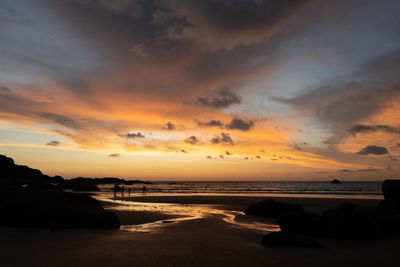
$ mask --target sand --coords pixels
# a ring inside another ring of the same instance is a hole
[[[379,240],[320,240],[327,245],[329,249],[293,248],[272,248],[260,246],[260,241],[264,233],[229,224],[221,220],[221,215],[210,215],[204,218],[166,225],[148,233],[129,232],[116,230],[67,230],[61,229],[54,231],[43,229],[15,228],[0,228],[0,253],[2,266],[248,266],[383,266],[396,266],[399,241],[400,237],[385,237]],[[258,199],[242,197],[216,197],[212,196],[192,197],[149,197],[134,198],[136,200],[155,202],[203,203],[214,204],[239,209]],[[306,209],[319,210],[323,207],[333,207],[344,200],[330,199],[304,199],[288,198],[287,201],[296,202],[305,205]],[[139,222],[162,218],[164,215],[158,213],[124,212],[122,222],[135,221]],[[376,203],[376,200],[357,200],[352,202],[368,204]]]

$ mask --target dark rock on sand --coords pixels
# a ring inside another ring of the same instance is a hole
[[[323,220],[325,221],[326,229],[323,236],[336,239],[372,238],[378,238],[382,235],[376,218],[370,212],[365,209],[362,209],[352,204],[348,203],[344,203],[336,209],[328,210],[323,213]]]
[[[280,216],[277,221],[283,231],[286,232],[300,234],[317,236],[335,239],[377,238],[382,234],[378,225],[378,221],[373,212],[366,209],[361,209],[350,203],[344,203],[336,209],[324,211],[322,217],[316,214],[298,213],[287,213]]]
[[[298,234],[318,236],[322,236],[325,231],[326,227],[322,216],[316,214],[299,212],[292,212],[288,213],[283,213],[278,217],[277,222],[283,232],[294,233]]]
[[[92,185],[88,185],[82,180],[70,182],[65,180],[60,176],[50,177],[41,173],[41,171],[24,166],[16,165],[12,159],[0,154],[0,225],[13,226],[39,227],[82,228],[119,228],[120,224],[118,219],[115,214],[104,210],[98,201],[86,194],[79,194],[64,192],[56,189],[66,185],[71,189],[83,189],[93,191],[97,188]]]
[[[245,213],[248,215],[252,215],[267,218],[275,218],[279,216],[281,214],[287,212],[304,212],[304,209],[300,206],[296,204],[289,203],[269,199],[250,205],[247,209],[246,207]]]
[[[283,232],[274,232],[268,234],[263,237],[261,242],[263,246],[284,247],[300,247],[319,248],[323,248],[326,247],[319,242],[311,238],[301,236],[289,233]]]
[[[45,190],[41,191],[35,190],[24,190],[20,191],[2,193],[0,201],[1,214],[0,217],[0,224],[8,226],[35,227],[62,228],[99,228],[118,229],[120,225],[119,221],[115,214],[104,210],[99,202],[86,194],[80,194],[65,192],[54,190]]]
[[[382,190],[385,200],[393,200],[400,201],[400,180],[385,180],[382,185]]]

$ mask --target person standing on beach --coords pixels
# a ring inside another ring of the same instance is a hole
[[[121,197],[124,198],[124,186],[122,186],[121,191]]]
[[[146,191],[146,187],[144,186],[143,186],[143,193],[147,192]]]
[[[130,197],[131,189],[132,188],[128,188],[128,197]]]

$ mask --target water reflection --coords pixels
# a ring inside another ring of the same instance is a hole
[[[244,216],[244,212],[220,209],[216,208],[216,205],[190,204],[160,203],[151,203],[137,202],[122,200],[115,200],[105,197],[97,196],[97,200],[118,204],[112,208],[123,211],[143,211],[156,212],[174,216],[178,216],[178,218],[157,221],[149,223],[134,225],[122,225],[120,230],[136,232],[153,232],[168,224],[197,219],[213,216],[221,217],[224,222],[253,230],[273,232],[281,230],[277,224],[270,224],[248,219],[245,221],[236,219],[239,216]]]

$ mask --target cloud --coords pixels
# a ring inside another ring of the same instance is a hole
[[[228,155],[232,155],[232,153],[228,151],[225,151],[225,154]]]
[[[220,158],[223,159],[224,159],[224,156],[223,155],[219,155]]]
[[[257,155],[256,157],[257,159],[261,159],[261,156]]]
[[[207,122],[197,122],[200,127],[222,127],[223,125],[223,123],[221,121],[217,120],[211,120]]]
[[[183,149],[181,149],[180,152],[184,153],[188,153],[189,152]]]
[[[386,169],[388,171],[393,171],[393,170],[392,166],[388,165]]]
[[[8,93],[12,91],[7,87],[3,86],[2,86],[0,86],[0,93]]]
[[[234,93],[229,89],[225,88],[220,90],[213,93],[212,95],[204,97],[198,97],[195,103],[197,105],[205,107],[209,107],[217,109],[224,108],[226,108],[232,105],[241,103],[241,97]]]
[[[351,134],[355,135],[358,133],[367,133],[379,131],[383,131],[389,133],[393,133],[400,134],[400,127],[395,127],[387,125],[379,125],[381,124],[373,125],[369,125],[357,124],[353,126],[349,131]]]
[[[306,146],[307,144],[307,142],[305,142],[297,143],[297,142],[293,140],[292,142],[293,143],[288,146],[291,147],[295,150],[302,150],[302,147],[300,146]]]
[[[116,158],[121,156],[121,155],[117,153],[112,153],[114,154],[109,154],[108,157],[111,157]]]
[[[221,132],[221,134],[220,136],[216,135],[211,139],[211,142],[214,144],[228,144],[233,145],[234,143],[230,136],[230,134],[228,133]]]
[[[58,141],[51,141],[45,144],[48,146],[59,146],[60,144],[60,142]]]
[[[249,131],[254,125],[254,121],[248,120],[250,121],[246,121],[239,118],[234,118],[226,127],[231,130],[235,129],[245,131]]]
[[[193,145],[201,143],[199,139],[200,138],[198,138],[195,136],[191,136],[184,140],[185,142]]]
[[[230,0],[212,1],[190,1],[168,0],[160,0],[162,10],[164,11],[160,19],[155,21],[162,23],[169,22],[169,27],[168,38],[176,40],[191,40],[195,42],[204,49],[213,51],[220,50],[230,50],[238,46],[247,46],[267,41],[279,31],[282,26],[308,2],[303,0],[297,1],[283,0],[261,1],[234,1]],[[171,24],[174,20],[176,24]]]
[[[176,129],[175,123],[174,125],[172,122],[168,121],[162,129],[167,130],[172,130]]]
[[[207,155],[206,158],[208,159],[212,159],[214,158],[210,155]]]
[[[122,135],[125,137],[130,139],[137,138],[145,138],[145,135],[140,132],[136,132],[138,133],[129,133]]]
[[[126,14],[133,17],[137,17],[138,18],[142,16],[143,12],[143,8],[142,6],[144,2],[143,0],[72,0],[79,4],[84,5],[89,5],[97,7],[100,7],[114,14]]]
[[[388,152],[388,150],[384,147],[372,145],[373,146],[367,146],[363,148],[363,149],[358,152],[358,154],[365,155],[373,154],[374,155],[380,155],[387,154]]]

